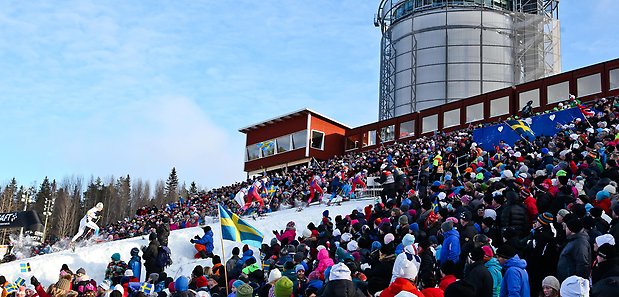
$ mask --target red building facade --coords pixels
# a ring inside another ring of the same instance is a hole
[[[619,96],[619,58],[508,88],[449,103],[419,112],[405,115],[353,128],[349,128],[344,125],[310,110],[305,109],[238,130],[247,134],[245,164],[245,171],[251,174],[308,162],[313,157],[323,160],[343,153],[373,149],[382,144],[388,144],[398,141],[404,141],[419,136],[430,135],[438,131],[449,132],[484,122],[497,122],[518,113],[529,101],[533,101],[534,112],[548,110],[569,99],[571,93],[584,102],[603,97]],[[265,141],[278,140],[283,144],[282,151],[277,150],[271,153],[268,146],[265,154]],[[291,145],[286,147],[286,136],[290,136]],[[260,146],[263,152],[256,152]]]

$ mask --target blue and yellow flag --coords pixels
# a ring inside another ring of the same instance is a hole
[[[521,136],[529,140],[533,140],[535,138],[535,134],[534,133],[530,127],[525,121],[519,120],[508,120],[510,121],[506,121],[506,124],[510,126],[511,129]]]
[[[20,277],[18,277],[15,282],[16,285],[19,286],[25,286],[26,284],[26,280]]]
[[[154,290],[154,285],[149,283],[145,283],[141,285],[139,290],[147,295],[151,294]]]
[[[20,269],[21,273],[24,273],[31,272],[31,270],[30,263],[20,263]]]
[[[220,217],[220,221],[223,239],[238,242],[240,242],[260,248],[264,237],[262,233],[244,221],[236,214],[226,209],[221,204],[219,205]]]
[[[19,288],[18,287],[17,285],[11,283],[4,286],[5,291],[6,289],[7,294],[10,294],[14,292],[17,292]]]

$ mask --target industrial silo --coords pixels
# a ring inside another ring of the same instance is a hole
[[[381,0],[374,24],[382,31],[380,69],[379,112],[380,120],[414,112],[521,83],[537,79],[560,72],[560,58],[558,8],[559,0]]]

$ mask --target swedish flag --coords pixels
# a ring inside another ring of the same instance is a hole
[[[223,239],[238,242],[240,242],[260,248],[264,237],[262,233],[244,221],[237,215],[226,209],[221,204],[219,205],[220,217],[220,221]]]
[[[16,285],[19,286],[25,286],[26,284],[26,280],[20,277],[18,277],[15,282]]]
[[[4,286],[5,291],[6,289],[7,294],[11,294],[11,293],[19,291],[18,290],[18,286],[17,286],[14,284],[11,283]]]
[[[145,283],[141,285],[139,290],[147,295],[148,295],[152,293],[154,289],[154,285],[149,283]]]
[[[30,263],[20,263],[20,269],[21,273],[24,273],[31,272],[31,270]]]
[[[505,122],[507,123],[505,124],[509,125],[512,130],[513,130],[522,137],[527,138],[525,139],[531,140],[535,138],[535,134],[534,133],[530,127],[525,121],[519,120],[510,120]]]

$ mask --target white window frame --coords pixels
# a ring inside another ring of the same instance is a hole
[[[309,147],[313,149],[322,150],[324,150],[325,140],[326,135],[325,132],[317,130],[313,130],[312,128],[310,135],[309,134],[310,145]],[[322,135],[322,140],[321,147],[319,148],[315,148],[313,145],[313,134],[314,132],[321,133]]]

